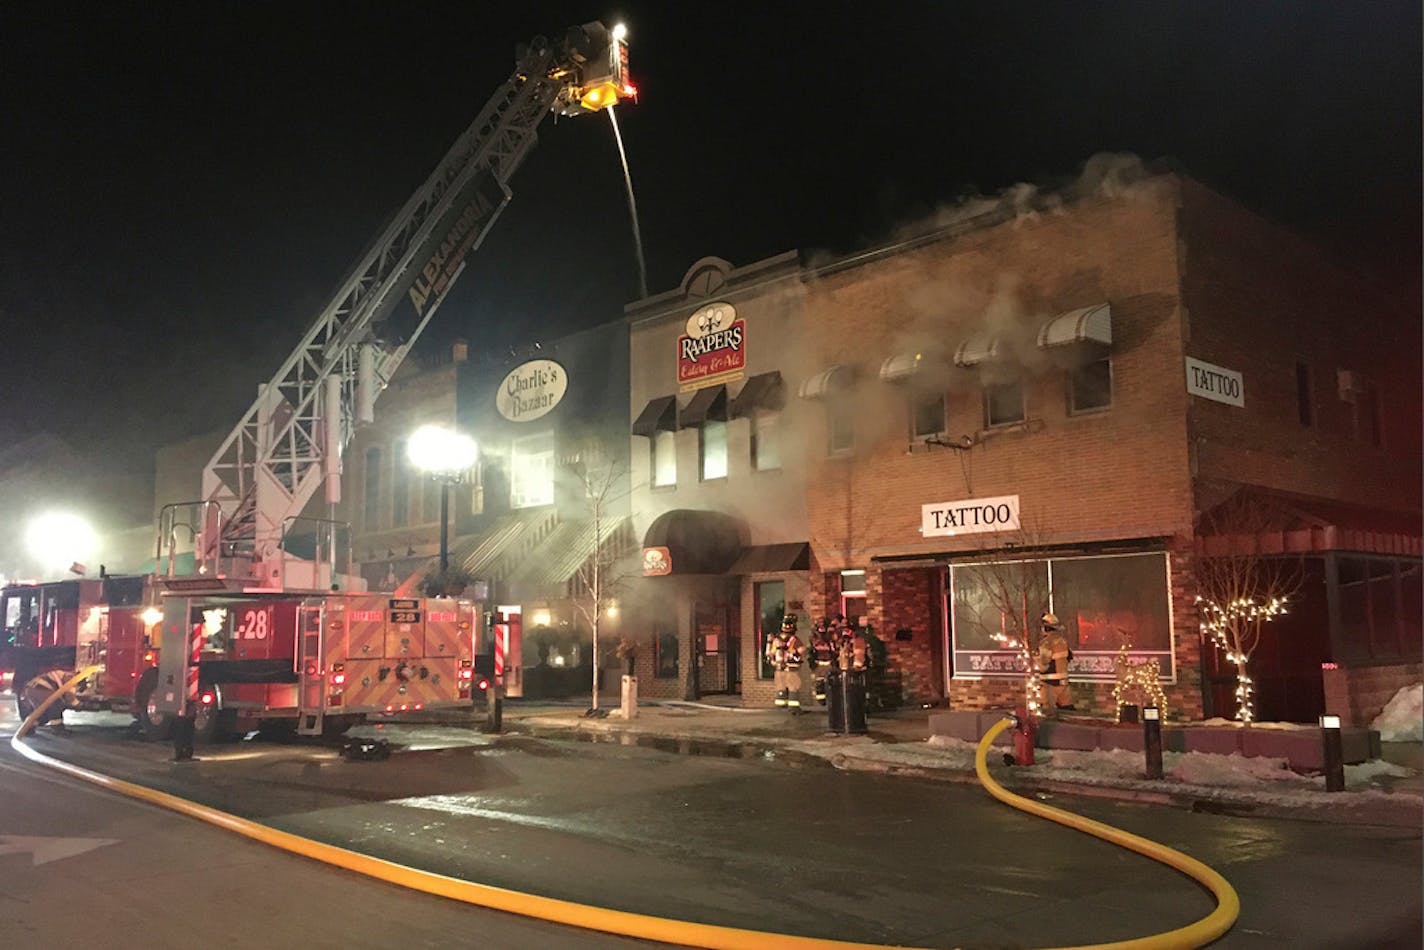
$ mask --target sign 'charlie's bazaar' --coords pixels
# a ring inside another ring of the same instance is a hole
[[[742,378],[746,362],[744,321],[738,318],[734,306],[725,302],[714,302],[701,307],[688,318],[685,333],[677,340],[678,380],[681,391],[689,391]]]
[[[565,395],[568,383],[566,373],[561,365],[551,360],[532,360],[518,366],[503,379],[496,394],[497,411],[506,419],[515,422],[524,422],[536,420],[553,410]]]
[[[926,504],[922,506],[922,519],[921,534],[926,537],[939,536],[955,536],[965,534],[1001,531],[1015,531],[1020,528],[1019,495]]]

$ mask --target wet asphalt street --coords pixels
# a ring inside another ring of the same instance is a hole
[[[201,750],[197,763],[172,764],[170,747],[137,742],[116,715],[72,717],[69,737],[40,734],[31,745],[60,758],[222,808],[299,834],[469,880],[618,909],[752,929],[917,946],[1022,947],[1120,940],[1181,926],[1210,912],[1211,898],[1194,883],[1154,862],[1001,805],[977,788],[832,769],[823,761],[757,754],[680,755],[642,746],[510,734],[491,738],[463,729],[393,726],[380,730],[398,749],[387,761],[352,763],[327,746],[246,742]],[[1420,947],[1421,841],[1419,830],[1351,827],[1221,816],[1098,800],[1057,800],[1053,803],[1178,847],[1221,871],[1239,891],[1244,911],[1220,947]],[[6,745],[0,775],[8,800],[21,801],[39,785]],[[175,817],[166,826],[199,849],[218,832]],[[31,835],[27,807],[6,807],[0,835]],[[493,946],[552,946],[529,932]],[[390,945],[356,931],[345,946]],[[380,885],[362,902],[392,901],[391,889]],[[413,895],[398,897],[439,906],[442,918],[453,905]],[[608,938],[586,934],[586,945],[608,945]],[[340,874],[308,865],[313,876]],[[352,895],[374,885],[351,883]]]

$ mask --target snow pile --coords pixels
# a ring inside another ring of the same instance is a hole
[[[1285,758],[1261,757],[1247,757],[1235,752],[1229,755],[1199,753],[1180,754],[1175,765],[1167,767],[1164,755],[1164,770],[1174,778],[1187,784],[1216,787],[1231,786],[1251,786],[1263,783],[1298,780],[1302,777],[1290,770]]]
[[[1424,742],[1424,684],[1416,684],[1400,689],[1371,724],[1371,728],[1380,731],[1381,741],[1398,742]]]
[[[1251,729],[1267,729],[1284,731],[1313,729],[1319,727],[1313,724],[1271,721],[1256,721],[1252,723]],[[1237,720],[1232,720],[1217,717],[1192,724],[1194,725],[1221,727],[1225,726],[1241,728],[1245,725]]]

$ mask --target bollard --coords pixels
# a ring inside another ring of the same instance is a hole
[[[487,732],[497,734],[502,733],[502,689],[492,682],[487,689],[488,715],[486,727]]]
[[[1146,770],[1146,777],[1150,779],[1163,779],[1162,739],[1161,734],[1160,709],[1155,706],[1145,706],[1141,709],[1144,734],[1144,747]]]
[[[193,760],[194,745],[195,719],[190,715],[175,717],[172,730],[175,762],[187,762]]]
[[[1338,715],[1323,715],[1319,718],[1323,752],[1323,765],[1327,792],[1339,792],[1345,789],[1341,720]]]

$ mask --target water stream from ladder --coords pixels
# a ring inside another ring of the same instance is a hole
[[[624,173],[639,275],[639,298],[646,298],[648,293],[645,262],[635,198],[625,150],[616,116],[616,107],[609,107],[607,111],[612,125]]]

